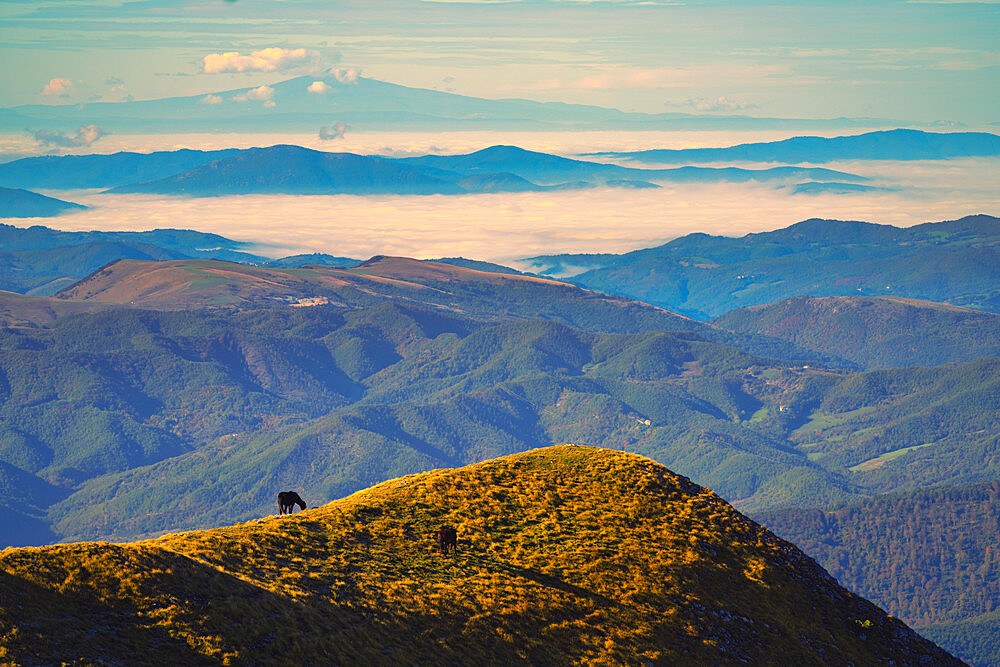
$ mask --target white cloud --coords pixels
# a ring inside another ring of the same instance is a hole
[[[269,47],[246,55],[236,52],[212,53],[203,58],[203,73],[247,72],[252,71],[270,72],[308,64],[317,54],[305,48],[293,49],[286,49],[278,47]]]
[[[323,141],[339,139],[343,138],[348,127],[345,123],[339,121],[330,126],[324,126],[319,129],[319,139]]]
[[[712,99],[706,98],[688,98],[679,103],[672,104],[668,102],[667,106],[687,107],[699,111],[735,111],[756,108],[758,105],[744,101],[736,100],[723,96]]]
[[[96,125],[92,124],[78,128],[76,134],[71,136],[61,131],[38,130],[30,132],[38,144],[45,147],[69,148],[87,146],[91,145],[102,137],[108,134],[104,129]]]
[[[240,101],[264,101],[266,106],[274,106],[273,98],[275,89],[267,85],[263,85],[256,88],[251,89],[245,93],[234,96],[233,100]],[[268,105],[267,102],[272,102]]]
[[[217,105],[222,103],[223,99],[220,95],[210,94],[203,97],[200,101],[200,103],[210,105]]]
[[[360,71],[356,68],[335,68],[330,70],[330,74],[334,76],[339,83],[355,83],[360,75]]]
[[[328,84],[320,80],[318,80],[313,82],[307,87],[307,91],[311,93],[320,94],[324,94],[332,89]]]
[[[60,96],[68,95],[73,90],[74,84],[72,80],[65,78],[60,78],[52,78],[45,86],[42,92],[43,95]]]

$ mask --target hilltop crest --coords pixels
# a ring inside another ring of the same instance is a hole
[[[961,664],[874,606],[842,588],[807,556],[740,514],[713,493],[643,457],[611,450],[568,445],[535,450],[457,469],[439,470],[400,478],[291,517],[271,517],[227,528],[178,534],[131,544],[85,543],[3,551],[0,555],[0,620],[13,630],[0,639],[0,654],[20,662],[87,661],[116,662],[142,654],[148,660],[269,664],[279,661],[499,663],[734,664],[739,662]],[[458,529],[458,552],[446,557],[434,552],[433,533],[446,523]]]

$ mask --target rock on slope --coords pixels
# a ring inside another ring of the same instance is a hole
[[[171,535],[132,544],[85,543],[0,551],[0,659],[16,664],[49,664],[58,662],[232,664],[410,663],[547,664],[593,663],[634,664],[962,664],[871,604],[843,589],[808,557],[740,514],[715,495],[647,459],[616,451],[567,445],[533,451],[462,468],[429,472],[393,480],[296,516],[271,517],[232,527]],[[433,533],[446,523],[459,529],[459,550],[446,558],[434,552]]]

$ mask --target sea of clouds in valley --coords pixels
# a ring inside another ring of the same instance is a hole
[[[893,192],[793,195],[788,188],[759,184],[668,184],[658,190],[602,189],[532,193],[434,196],[350,196],[250,195],[195,199],[149,195],[108,195],[93,191],[44,192],[92,207],[87,211],[36,221],[63,230],[141,230],[167,227],[197,229],[259,244],[259,253],[273,256],[310,251],[362,258],[383,254],[419,257],[463,256],[502,262],[533,255],[566,252],[620,252],[656,245],[693,231],[734,236],[780,228],[810,217],[850,219],[905,226],[977,213],[1000,213],[1000,158],[971,158],[958,160],[903,162],[861,161],[830,163],[821,166],[871,177],[874,185],[899,188]],[[179,147],[206,148],[294,143],[335,151],[408,154],[469,152],[498,142],[567,155],[588,151],[721,145],[786,137],[788,133],[541,133],[464,133],[440,134],[357,134],[332,143],[305,136],[191,136],[108,137],[100,152],[122,149],[167,150]],[[10,220],[23,227],[28,220]]]

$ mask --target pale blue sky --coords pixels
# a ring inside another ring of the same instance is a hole
[[[0,106],[191,95],[267,83],[331,67],[358,68],[366,77],[484,97],[522,97],[546,101],[580,102],[647,112],[676,111],[799,117],[871,116],[909,121],[958,121],[974,126],[1000,121],[1000,7],[997,2],[899,1],[882,0],[784,3],[726,0],[585,2],[570,0],[525,0],[513,2],[274,0],[140,0],[134,1],[0,0],[0,58],[3,64]],[[236,54],[217,61],[222,72],[208,73],[211,54]]]

